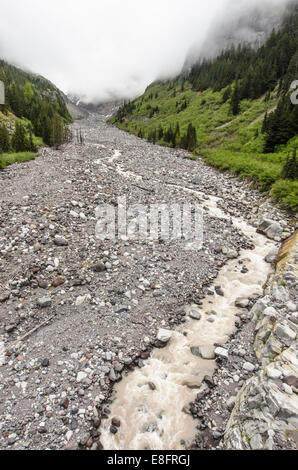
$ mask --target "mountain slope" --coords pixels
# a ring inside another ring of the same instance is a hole
[[[0,79],[5,85],[5,105],[0,105],[0,168],[16,161],[32,158],[35,154],[37,147],[43,143],[52,146],[59,146],[66,137],[66,125],[72,121],[71,117],[67,109],[63,95],[57,87],[43,77],[24,71],[0,60]],[[27,154],[22,156],[23,152]]]
[[[288,91],[291,81],[298,77],[298,49],[297,44],[298,16],[296,8],[285,21],[280,31],[274,31],[264,45],[258,49],[245,45],[227,50],[214,59],[198,62],[192,69],[186,80],[184,76],[170,82],[161,82],[151,85],[141,97],[130,103],[126,103],[111,120],[123,129],[162,145],[185,148],[205,158],[208,163],[224,170],[231,170],[237,174],[252,178],[259,186],[261,190],[271,191],[272,196],[293,210],[298,210],[298,201],[297,162],[293,153],[298,146],[298,107],[291,103]],[[294,172],[284,173],[289,152],[294,162]]]

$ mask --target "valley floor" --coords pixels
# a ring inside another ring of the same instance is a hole
[[[19,165],[12,165],[0,174],[0,449],[59,449],[98,446],[100,419],[107,416],[106,403],[113,385],[128,367],[142,367],[156,341],[158,328],[172,328],[184,321],[184,306],[193,302],[199,303],[208,293],[208,285],[216,278],[221,267],[230,259],[239,256],[240,250],[252,248],[251,240],[228,220],[216,216],[216,210],[210,210],[209,196],[218,196],[217,205],[228,216],[241,217],[251,224],[255,224],[259,216],[268,215],[283,226],[287,235],[292,229],[288,216],[272,206],[256,191],[234,177],[206,166],[201,160],[191,161],[186,151],[156,146],[117,129],[106,123],[107,116],[112,110],[108,107],[73,124],[74,135],[80,128],[84,137],[84,145],[73,142],[64,146],[58,151],[46,148],[40,150],[38,159]],[[198,202],[198,197],[186,189],[200,192],[199,202],[204,208],[204,242],[202,250],[190,252],[184,249],[185,240],[159,241],[121,239],[100,241],[95,236],[97,206],[106,203],[116,207],[118,197],[126,196],[128,204],[142,204]],[[243,360],[256,361],[251,347]],[[241,363],[238,370],[246,380],[250,372],[241,370]],[[235,382],[233,394],[240,385]]]

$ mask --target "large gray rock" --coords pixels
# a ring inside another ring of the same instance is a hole
[[[215,354],[214,347],[213,345],[206,345],[202,346],[199,346],[200,355],[203,359],[210,360],[214,359],[215,358]]]
[[[196,347],[191,347],[191,351],[193,355],[207,360],[211,360],[215,358],[214,346],[210,345],[206,345],[202,346]]]
[[[269,446],[273,449],[278,449],[280,441],[287,439],[287,433],[292,430],[294,431],[298,421],[298,398],[296,394],[290,395],[279,389],[279,385],[261,372],[257,375],[248,380],[237,396],[235,405],[226,429],[224,444],[226,449],[233,450],[264,450],[268,448],[268,438],[273,439]]]
[[[235,302],[235,306],[240,308],[244,308],[248,307],[249,303],[249,299],[245,298],[237,298]]]
[[[265,258],[265,261],[270,264],[275,262],[276,261],[278,257],[278,254],[277,250],[271,250]]]
[[[157,337],[157,339],[163,343],[168,343],[172,337],[173,333],[172,331],[164,329],[160,329],[158,332]]]
[[[283,237],[283,229],[280,224],[272,220],[264,218],[262,218],[258,225],[258,231],[266,235],[267,237],[276,241],[281,241]]]
[[[215,354],[216,356],[224,359],[228,359],[229,355],[227,350],[221,347],[217,347],[215,350]]]
[[[267,307],[268,305],[265,299],[259,299],[250,311],[250,315],[252,320],[255,321],[259,320],[261,318],[262,314]]]
[[[202,315],[201,311],[200,311],[198,306],[193,305],[190,307],[189,314],[189,315],[192,319],[200,321],[199,320],[201,319]]]
[[[296,339],[296,333],[289,327],[287,325],[279,324],[275,329],[275,335],[283,342],[291,344],[292,341]]]
[[[44,298],[39,298],[37,301],[37,306],[40,308],[46,308],[51,306],[52,304],[51,298],[47,297],[42,297]]]

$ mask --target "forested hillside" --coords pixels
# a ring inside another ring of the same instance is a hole
[[[298,169],[296,155],[298,144],[298,106],[293,104],[290,98],[293,91],[289,91],[291,83],[298,78],[298,10],[295,6],[278,31],[273,30],[265,44],[258,48],[245,44],[233,47],[223,52],[214,59],[198,61],[187,74],[167,82],[159,82],[152,84],[140,98],[125,104],[111,120],[121,128],[153,142],[168,146],[185,148],[196,154],[204,157],[208,163],[250,178],[257,183],[261,190],[270,191],[272,196],[294,211],[298,209]]]
[[[38,147],[43,143],[50,146],[58,146],[69,137],[66,125],[72,121],[69,114],[62,94],[52,83],[40,76],[25,72],[0,60],[0,79],[5,85],[5,105],[0,105],[0,169],[15,161],[21,161],[33,158]]]

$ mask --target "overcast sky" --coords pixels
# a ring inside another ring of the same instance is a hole
[[[214,20],[224,14],[231,15],[231,8],[226,8],[226,2],[248,6],[258,0],[59,0],[0,0],[0,57],[43,75],[52,81],[65,92],[75,93],[90,100],[108,99],[111,94],[121,97],[131,97],[143,92],[145,87],[157,78],[167,77],[178,73],[183,65],[187,54],[192,45],[203,43],[210,26]],[[285,3],[289,0],[260,0],[256,2],[274,6]]]

